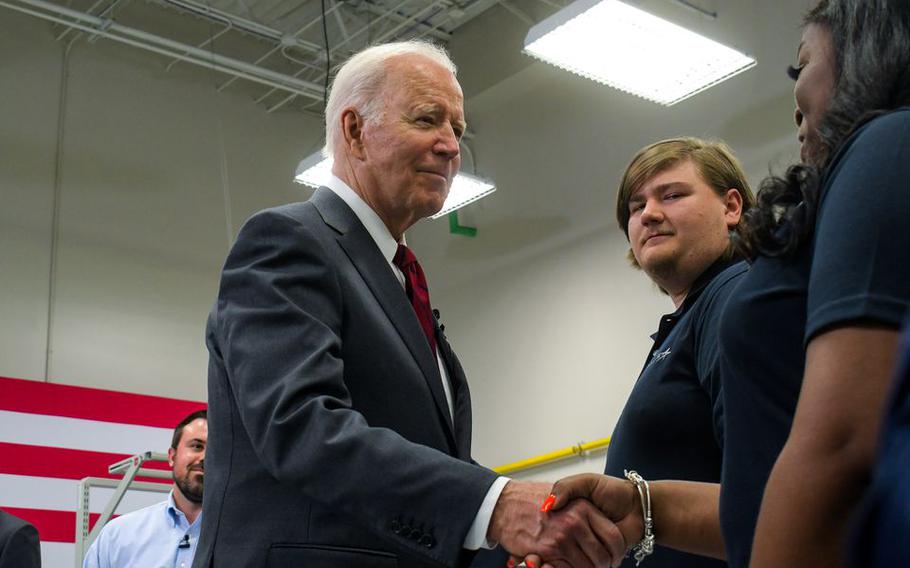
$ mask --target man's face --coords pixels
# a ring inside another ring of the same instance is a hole
[[[436,213],[441,209],[460,165],[459,141],[465,130],[462,91],[453,74],[437,63],[422,56],[406,55],[389,60],[387,78],[380,95],[385,101],[381,115],[365,122],[360,140],[362,144],[357,179],[361,195],[387,224],[402,225],[402,231],[418,220]]]
[[[723,198],[704,181],[692,160],[686,160],[657,174],[643,184],[630,198],[628,230],[631,247],[638,264],[654,279],[686,280],[689,286],[701,273],[724,253],[729,243],[729,228],[737,224],[740,218],[741,208],[735,198],[739,196],[738,190],[729,190]]]
[[[207,420],[203,418],[198,418],[185,426],[176,449],[171,447],[168,451],[168,461],[172,469],[174,481],[179,491],[190,501],[194,503],[201,503],[203,496],[204,461],[207,438]]]

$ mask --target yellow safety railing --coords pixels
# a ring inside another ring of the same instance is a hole
[[[534,457],[499,466],[493,469],[498,473],[505,475],[553,463],[577,456],[584,456],[589,452],[607,447],[610,442],[610,437],[605,438],[586,443],[581,443],[565,448],[547,453]]]

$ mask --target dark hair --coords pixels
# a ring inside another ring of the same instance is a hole
[[[176,449],[180,441],[184,429],[187,425],[196,420],[201,418],[207,420],[207,409],[203,409],[194,412],[188,415],[179,422],[175,428],[172,437],[171,448]]]
[[[827,28],[833,43],[835,82],[834,93],[818,128],[819,151],[811,163],[790,166],[783,176],[771,176],[761,183],[755,208],[747,214],[747,230],[738,244],[745,256],[792,256],[813,234],[822,176],[839,149],[854,131],[875,117],[910,103],[910,0],[821,0],[804,18],[804,25],[816,24]]]
[[[722,142],[689,137],[678,137],[653,143],[643,148],[634,156],[624,172],[617,194],[616,207],[616,216],[618,225],[629,239],[628,226],[630,216],[629,205],[632,195],[654,176],[689,160],[695,165],[701,178],[722,198],[730,188],[738,190],[742,198],[742,210],[746,213],[752,206],[754,201],[751,189],[741,165],[728,146]],[[630,248],[626,255],[633,267],[640,268]],[[730,232],[737,233],[743,230],[743,218]],[[727,249],[727,257],[732,257],[735,251],[732,244]]]

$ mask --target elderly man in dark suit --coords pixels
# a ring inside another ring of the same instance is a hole
[[[326,111],[327,151],[334,156],[333,178],[309,200],[257,213],[244,225],[224,267],[218,297],[208,322],[210,439],[207,454],[203,529],[194,567],[465,567],[475,550],[499,543],[518,555],[534,550],[557,565],[592,567],[618,563],[626,547],[617,528],[585,501],[574,502],[565,513],[545,514],[539,511],[551,485],[505,479],[471,461],[471,401],[462,369],[432,312],[424,273],[403,240],[406,228],[440,210],[460,164],[459,141],[465,130],[462,92],[446,52],[427,43],[409,42],[372,47],[352,57],[337,73]]]
[[[39,535],[35,527],[29,523],[0,509],[0,568],[41,568]]]

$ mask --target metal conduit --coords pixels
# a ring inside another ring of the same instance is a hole
[[[1,6],[43,19],[159,54],[262,84],[280,90],[322,101],[322,86],[312,82],[293,77],[238,60],[216,54],[194,47],[138,30],[107,20],[40,0],[17,0],[22,6],[0,0]],[[45,12],[29,9],[24,6],[29,6]]]
[[[425,22],[421,21],[414,24],[422,28],[422,32],[435,38],[442,41],[449,41],[452,34],[439,30],[440,26],[432,26]],[[374,15],[383,15],[387,13],[385,9],[371,3],[364,3],[363,6],[367,11]],[[404,21],[408,17],[396,12],[387,17],[399,22]]]
[[[308,50],[314,53],[322,52],[322,46],[291,36],[287,36],[280,31],[251,20],[246,19],[190,0],[156,0],[163,3],[171,5],[197,15],[226,23],[239,30],[277,43],[286,42],[285,44]]]
[[[315,18],[295,32],[291,37],[296,38],[300,36],[301,34],[314,25],[321,22],[322,16]],[[281,49],[280,43],[256,60],[256,64],[260,63],[277,51]],[[216,89],[220,92],[226,88],[236,80],[236,78],[231,78]],[[326,11],[326,15],[340,8],[341,4],[337,3]],[[295,77],[304,71],[304,69],[300,69]]]
[[[197,48],[202,49],[208,44],[212,43],[226,33],[233,29],[229,22],[225,27],[218,32],[212,35],[197,46]],[[181,60],[177,59],[174,59],[166,66],[166,70],[169,71]],[[184,57],[189,54],[184,53]]]
[[[448,0],[437,0],[420,10],[410,17],[401,22],[395,27],[376,38],[376,43],[383,43],[408,25],[412,24],[417,21],[428,12],[445,4]],[[291,101],[295,95],[291,94],[267,109],[268,114],[273,112]],[[369,24],[330,50],[334,53],[343,45],[370,27]],[[405,0],[395,8],[398,9],[409,0]],[[257,102],[261,102],[268,94],[260,98]],[[322,74],[323,80],[326,75]]]
[[[372,23],[364,26],[346,39],[332,47],[328,56],[335,53],[352,39],[371,29]],[[261,103],[275,92],[274,88],[256,99],[256,103]],[[294,97],[290,97],[281,101],[267,111],[271,112],[287,102]],[[392,10],[398,10],[411,0],[403,0]],[[308,70],[303,67],[293,75],[297,77]],[[382,20],[385,16],[380,16],[376,21]],[[374,43],[383,43],[380,39]]]

